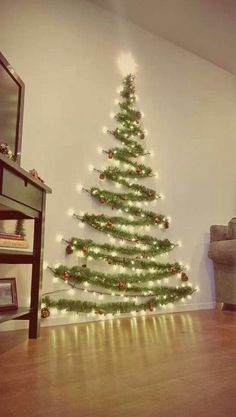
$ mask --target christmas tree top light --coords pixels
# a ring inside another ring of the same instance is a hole
[[[123,76],[125,76],[129,74],[135,74],[135,73],[137,69],[137,65],[130,51],[129,53],[123,53],[119,56],[118,61],[118,66]]]

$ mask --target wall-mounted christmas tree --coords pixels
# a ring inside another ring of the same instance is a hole
[[[62,265],[50,269],[53,275],[59,278],[80,293],[84,291],[91,294],[91,301],[85,301],[66,296],[58,300],[46,294],[43,300],[45,305],[41,312],[43,316],[48,316],[48,309],[54,307],[63,310],[87,313],[94,315],[99,314],[114,314],[149,311],[154,311],[168,304],[174,303],[191,295],[194,291],[192,286],[188,284],[188,277],[184,266],[178,262],[170,263],[164,263],[159,261],[158,257],[173,250],[177,245],[166,239],[156,238],[158,228],[169,229],[169,220],[165,215],[144,209],[143,204],[152,202],[161,198],[160,194],[144,185],[144,180],[154,176],[152,169],[140,162],[141,157],[151,154],[142,145],[146,135],[142,125],[142,114],[136,107],[135,76],[130,73],[124,77],[120,92],[119,109],[114,116],[116,127],[106,132],[116,144],[108,149],[103,151],[109,162],[116,162],[107,166],[104,170],[94,169],[101,182],[101,186],[82,189],[101,207],[110,208],[110,214],[93,214],[87,213],[83,215],[73,214],[74,219],[104,234],[105,238],[103,245],[92,240],[74,237],[63,240],[66,245],[66,252],[68,256],[74,253],[83,256],[79,265],[72,266]],[[89,259],[89,266],[91,261],[99,261],[104,267],[102,272],[88,266]],[[155,229],[153,234],[143,234],[143,226],[151,226]],[[176,276],[176,286],[166,285],[166,278]],[[107,243],[107,235],[113,239],[113,243]],[[107,188],[108,183],[113,186],[112,191]],[[116,186],[120,187],[119,193]]]

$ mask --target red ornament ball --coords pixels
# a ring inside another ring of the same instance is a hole
[[[100,180],[104,180],[105,178],[105,174],[101,173],[99,176],[99,178]]]
[[[136,169],[136,173],[138,173],[138,175],[141,171],[141,168],[138,166]]]
[[[140,134],[140,139],[143,139],[141,140],[145,139],[145,134],[143,133]]]
[[[112,265],[113,261],[111,259],[107,259],[109,260],[107,261],[109,265]]]
[[[155,308],[153,304],[150,304],[149,307],[150,312],[151,311],[155,311]]]
[[[125,283],[124,282],[120,282],[118,285],[119,290],[120,289],[124,289],[125,287]]]
[[[87,251],[87,250],[86,246],[84,246],[83,245],[82,250],[85,254]]]
[[[48,307],[43,307],[41,310],[41,318],[45,319],[43,318],[48,318],[50,315],[50,309],[49,311]]]
[[[169,228],[169,222],[166,220],[164,223],[164,228],[167,229]]]
[[[63,279],[66,281],[68,281],[70,277],[70,276],[69,272],[65,271],[63,275]]]
[[[182,272],[181,275],[181,281],[184,282],[188,281],[189,278],[188,277],[186,273],[184,272]]]
[[[106,312],[104,310],[100,309],[99,308],[98,312],[101,316],[102,315]]]
[[[69,243],[66,248],[66,254],[69,255],[73,253],[73,249],[71,245]]]
[[[113,225],[112,221],[110,220],[109,219],[106,225],[108,228],[111,228]]]
[[[171,267],[171,273],[176,273],[177,271],[176,267]]]
[[[155,220],[155,224],[160,224],[161,222],[161,220],[157,217]]]
[[[106,202],[106,201],[102,196],[99,200],[101,204],[105,204]]]
[[[112,152],[109,152],[108,154],[108,158],[111,159],[113,158],[113,156]]]

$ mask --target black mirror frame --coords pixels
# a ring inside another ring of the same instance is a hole
[[[13,152],[14,154],[14,160],[20,165],[21,156],[22,134],[23,121],[24,103],[25,86],[24,83],[4,56],[0,51],[0,63],[19,87],[19,95],[17,111],[17,123],[16,127],[15,144],[15,148]]]

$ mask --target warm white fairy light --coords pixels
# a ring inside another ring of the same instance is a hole
[[[67,215],[70,217],[73,217],[74,213],[75,215],[75,210],[73,208],[69,208],[67,211]]]
[[[62,241],[63,237],[63,235],[61,234],[57,234],[56,239],[56,240],[58,243]]]
[[[108,129],[106,126],[103,126],[102,129],[102,133],[106,134]]]
[[[195,288],[196,292],[200,292],[200,290],[199,286],[196,286]]]
[[[129,74],[133,74],[136,72],[137,66],[137,65],[133,57],[131,52],[127,52],[129,53],[123,53],[119,56],[118,61],[118,66],[123,76],[125,76]]]
[[[177,243],[180,248],[182,247],[182,242],[179,240]]]
[[[45,261],[43,263],[43,270],[46,270],[48,267],[48,263],[49,262]]]
[[[91,164],[88,165],[88,169],[91,173],[94,169],[94,166]]]
[[[83,185],[81,184],[77,184],[76,187],[77,192],[81,193],[80,192],[82,191],[83,187]]]
[[[101,154],[103,153],[103,148],[100,146],[98,146],[97,149],[98,153]]]

